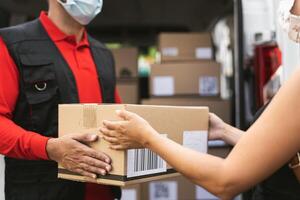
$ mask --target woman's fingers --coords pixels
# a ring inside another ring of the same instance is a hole
[[[101,126],[100,131],[104,136],[112,137],[116,137],[116,132],[112,130],[110,130],[104,127],[102,127]]]
[[[113,137],[103,136],[103,139],[108,142],[114,144],[119,144],[119,142],[117,138]]]
[[[120,122],[114,122],[106,120],[105,121],[104,119],[103,124],[105,127],[106,128],[110,130],[118,130],[120,127]]]
[[[117,110],[116,112],[119,117],[125,120],[129,121],[134,115],[134,114],[125,110]]]
[[[100,128],[100,132],[104,135],[103,136],[102,138],[106,141],[112,144],[117,145],[115,144],[120,144],[119,138],[120,134],[118,132],[106,129],[107,128]]]
[[[94,173],[91,173],[80,168],[76,168],[78,169],[74,169],[74,173],[75,172],[86,177],[93,178],[91,179],[96,179],[97,177],[98,176]]]
[[[113,143],[118,143],[118,138],[117,140],[118,133],[114,132],[116,131],[109,130],[106,128],[101,127],[100,130],[100,131],[103,135],[103,137],[102,138],[108,142]]]
[[[124,146],[119,144],[120,145],[112,145],[109,147],[113,150],[124,150],[128,149]]]

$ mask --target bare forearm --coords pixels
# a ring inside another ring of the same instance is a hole
[[[223,159],[216,157],[204,154],[199,153],[190,149],[182,147],[182,146],[168,139],[163,137],[156,133],[152,133],[148,140],[146,147],[151,149],[157,153],[179,172],[190,179],[197,184],[205,188],[212,193],[218,196],[223,200],[232,198],[234,194],[240,191],[229,191],[227,186],[229,182],[226,175],[227,174]]]
[[[300,0],[295,0],[292,8],[291,11],[292,14],[297,15],[299,16],[300,14]]]
[[[224,134],[223,134],[221,139],[227,143],[233,146],[235,146],[242,137],[244,133],[245,132],[238,129],[227,124],[226,123],[225,128]]]
[[[157,153],[179,172],[186,176],[196,183],[202,186],[219,197],[223,200],[231,199],[234,195],[239,193],[262,181],[273,173],[286,163],[299,151],[300,145],[300,123],[300,105],[299,101],[300,97],[300,70],[297,70],[291,78],[283,85],[266,110],[249,130],[244,134],[238,130],[231,127],[229,132],[233,134],[227,139],[233,142],[239,138],[241,138],[227,158],[223,159],[199,153],[184,147],[158,134],[146,121],[135,114],[125,111],[118,112],[118,115],[125,121],[115,122],[103,122],[106,128],[100,131],[112,136],[116,130]]]

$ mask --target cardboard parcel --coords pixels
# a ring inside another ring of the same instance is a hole
[[[160,133],[172,140],[186,147],[203,153],[207,153],[208,122],[209,112],[208,107],[187,107],[165,106],[129,105],[108,105],[86,104],[59,105],[59,136],[62,136],[73,133],[93,133],[100,134],[98,130],[102,125],[103,120],[118,120],[115,111],[124,109],[136,113],[144,118]],[[90,182],[101,184],[120,186],[124,186],[136,184],[178,176],[177,172],[155,153],[147,149],[136,149],[124,151],[116,151],[109,149],[109,145],[105,140],[100,140],[90,145],[92,148],[105,153],[111,157],[113,170],[106,176],[99,175],[96,180],[84,177],[78,174],[69,171],[60,166],[58,172],[58,177],[61,178],[75,181]]]
[[[138,49],[136,48],[121,48],[119,49],[112,49],[112,53],[114,57],[115,61],[116,73],[117,78],[134,78],[138,77]]]
[[[219,63],[213,62],[189,62],[187,63],[178,63],[156,64],[152,65],[150,79],[150,90],[151,96],[154,96],[158,97],[163,96],[191,96],[214,97],[220,97],[220,80],[221,68]]]
[[[178,62],[208,60],[213,60],[213,48],[212,39],[209,33],[199,33],[195,32],[193,33],[161,33],[159,36],[159,47],[161,54],[161,59],[162,63],[171,62]]]

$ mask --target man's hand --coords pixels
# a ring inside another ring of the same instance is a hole
[[[54,138],[49,140],[46,148],[49,158],[57,162],[67,169],[73,172],[78,173],[84,176],[96,179],[97,174],[105,175],[112,169],[111,165],[111,159],[105,154],[101,152],[96,151],[92,149],[88,146],[89,143],[97,141],[98,136],[94,134],[77,134],[73,135],[69,135],[59,138]]]

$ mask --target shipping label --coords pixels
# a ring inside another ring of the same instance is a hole
[[[122,196],[121,200],[137,200],[137,191],[134,189],[122,189]]]
[[[196,48],[195,53],[196,58],[199,59],[212,59],[213,57],[213,55],[212,48],[208,47],[204,48],[206,47],[201,47],[203,48]]]
[[[184,131],[183,136],[183,146],[191,149],[201,153],[207,153],[208,149],[208,131]]]
[[[170,96],[174,95],[174,91],[175,83],[174,77],[170,76],[157,76],[153,78],[152,89],[153,87],[153,95],[158,96]]]
[[[177,200],[178,198],[178,186],[177,182],[173,181],[159,181],[155,182],[151,182],[149,186],[149,199],[152,200]]]
[[[199,94],[203,96],[215,96],[219,94],[219,82],[217,77],[213,76],[203,76],[199,78]]]
[[[163,48],[162,51],[162,55],[164,56],[175,57],[179,55],[179,51],[178,48],[174,47],[165,47],[167,48]]]

